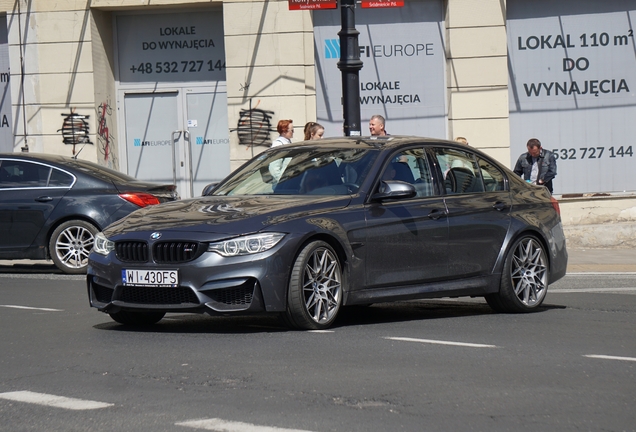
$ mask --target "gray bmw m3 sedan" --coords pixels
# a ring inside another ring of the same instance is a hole
[[[215,315],[262,313],[278,313],[290,327],[303,329],[326,329],[334,323],[342,306],[427,298],[481,296],[497,312],[530,312],[538,309],[545,298],[549,284],[565,276],[568,256],[557,202],[544,187],[527,184],[503,165],[479,150],[449,141],[414,137],[387,136],[334,138],[279,146],[257,155],[201,197],[151,206],[137,211],[98,233],[89,260],[87,283],[90,304],[124,325],[149,325],[160,321],[166,313],[194,312]]]

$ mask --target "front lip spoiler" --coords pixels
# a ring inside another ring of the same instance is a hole
[[[260,285],[256,279],[252,278],[237,279],[217,282],[213,284],[216,289],[211,289],[195,292],[200,302],[196,303],[163,304],[131,303],[115,299],[107,303],[99,302],[89,281],[89,295],[90,305],[105,313],[115,313],[121,310],[138,311],[152,311],[206,313],[213,315],[219,315],[237,313],[251,313],[262,312],[266,310]],[[218,300],[228,296],[223,296],[223,290],[241,290],[240,294],[248,293],[250,301],[224,302]],[[118,289],[114,289],[113,296],[117,293]]]

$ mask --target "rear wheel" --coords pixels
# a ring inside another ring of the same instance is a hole
[[[95,236],[99,231],[97,227],[85,221],[79,220],[72,220],[64,223],[57,227],[53,232],[49,242],[49,252],[53,261],[59,269],[68,274],[80,274],[85,273],[88,263],[88,256],[92,250]]]
[[[287,310],[284,317],[287,323],[293,327],[310,330],[315,329],[325,329],[332,325],[335,320],[342,303],[343,290],[342,283],[342,269],[339,258],[333,248],[327,243],[323,241],[314,241],[305,246],[296,259],[292,271],[289,283],[288,292]]]
[[[548,283],[549,266],[546,253],[541,243],[534,236],[526,236],[518,239],[508,253],[504,266],[499,293],[487,295],[486,300],[493,309],[499,312],[531,312],[541,305],[547,293]]]
[[[162,319],[165,315],[165,312],[137,312],[125,311],[124,310],[114,313],[109,313],[110,317],[115,321],[121,324],[134,326],[138,326],[151,325],[156,323]]]

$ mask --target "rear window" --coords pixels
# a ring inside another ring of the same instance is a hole
[[[102,180],[110,182],[128,182],[137,180],[133,177],[115,170],[84,160],[75,160],[64,163],[68,166],[92,176],[99,178]]]
[[[70,175],[54,168],[53,167],[50,177],[48,185],[50,187],[70,187],[73,183],[74,178]]]

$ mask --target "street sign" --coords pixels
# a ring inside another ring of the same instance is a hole
[[[362,8],[382,8],[403,7],[404,5],[404,0],[398,0],[397,1],[391,0],[364,0],[361,2]]]
[[[304,10],[327,9],[337,9],[337,0],[288,0],[288,6],[289,10]]]

